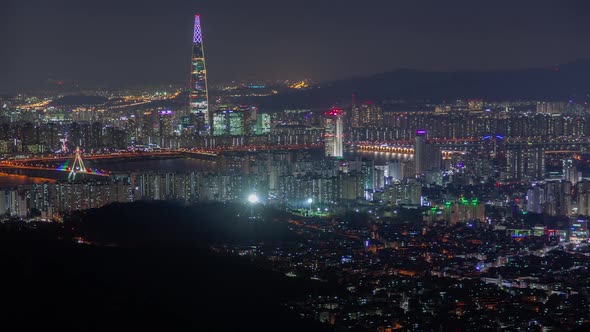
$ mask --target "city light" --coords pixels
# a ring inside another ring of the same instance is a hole
[[[259,199],[257,195],[255,194],[250,194],[248,197],[248,202],[252,204],[255,204],[259,202]]]

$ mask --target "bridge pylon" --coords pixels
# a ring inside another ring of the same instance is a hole
[[[75,155],[74,160],[69,173],[68,178],[70,180],[74,180],[77,173],[78,172],[80,172],[87,173],[88,171],[85,166],[81,156],[81,152],[78,146],[75,151]]]

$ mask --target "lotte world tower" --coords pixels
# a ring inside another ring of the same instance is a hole
[[[191,64],[191,72],[189,101],[190,112],[198,116],[199,118],[199,131],[204,134],[209,134],[211,129],[211,119],[208,108],[208,95],[206,69],[202,34],[200,16],[195,14],[192,57]]]

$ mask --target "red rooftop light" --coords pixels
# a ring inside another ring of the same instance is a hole
[[[326,115],[337,116],[342,114],[345,112],[341,109],[339,109],[333,108],[333,109],[325,113]]]

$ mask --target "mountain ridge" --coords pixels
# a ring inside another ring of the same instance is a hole
[[[578,102],[584,102],[590,99],[590,59],[581,59],[561,65],[515,70],[481,71],[434,71],[410,69],[403,69],[361,77],[337,80],[319,84],[312,89],[264,97],[252,97],[243,101],[258,104],[261,109],[278,110],[285,107],[324,108],[336,104],[346,105],[351,103],[353,93],[363,100],[409,99],[434,102],[451,101],[458,99],[476,98],[499,101],[512,100],[568,100],[573,99]]]

